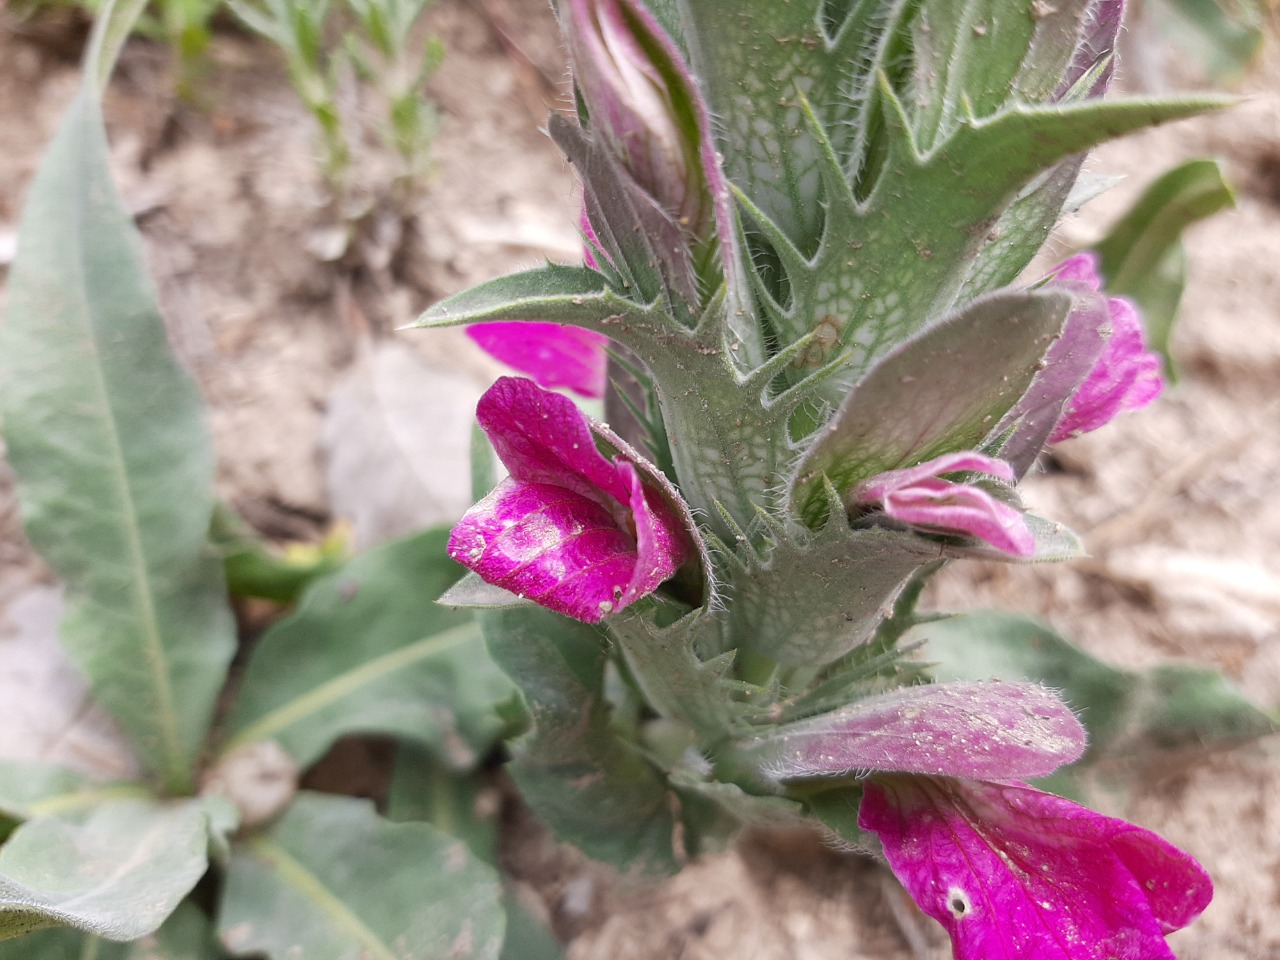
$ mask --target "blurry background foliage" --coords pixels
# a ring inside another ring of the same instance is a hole
[[[173,55],[175,84],[180,98],[199,103],[199,82],[211,68],[207,50],[214,30],[244,28],[269,40],[279,51],[294,89],[319,126],[321,138],[319,161],[339,202],[347,191],[353,142],[368,128],[399,161],[399,172],[392,190],[404,194],[420,189],[431,170],[430,152],[439,119],[423,88],[445,57],[441,39],[426,33],[421,22],[431,0],[149,0],[132,32],[167,46]],[[51,8],[80,8],[96,16],[104,0],[17,0],[13,9],[21,16],[34,17]],[[374,110],[358,117],[339,94],[344,85],[358,81],[371,91]]]

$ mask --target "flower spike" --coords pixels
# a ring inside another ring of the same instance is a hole
[[[502,378],[483,396],[477,410],[478,419],[511,476],[466,513],[451,534],[448,555],[477,573],[482,579],[575,619],[594,623],[651,593],[674,574],[690,553],[689,538],[680,519],[656,487],[641,475],[657,472],[629,449],[609,460],[597,450],[592,430],[601,431],[568,398],[542,389],[527,378]]]

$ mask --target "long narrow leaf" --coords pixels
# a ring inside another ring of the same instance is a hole
[[[0,401],[9,453],[31,542],[67,582],[68,615],[62,628],[64,642],[100,700],[130,734],[144,762],[174,791],[185,792],[235,640],[219,563],[203,552],[211,508],[212,450],[197,391],[171,354],[141,258],[137,234],[111,183],[101,116],[96,99],[87,88],[75,99],[31,187],[10,279],[11,306],[0,332]]]

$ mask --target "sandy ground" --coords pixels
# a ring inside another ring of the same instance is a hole
[[[145,43],[129,47],[107,103],[117,179],[142,228],[175,347],[199,380],[209,405],[220,459],[219,488],[261,531],[282,539],[315,537],[336,515],[355,520],[361,542],[457,514],[467,497],[421,450],[464,450],[470,404],[496,369],[459,334],[392,333],[437,297],[545,258],[576,256],[573,177],[540,130],[549,107],[563,105],[563,71],[549,14],[540,0],[442,0],[430,20],[449,56],[431,86],[443,118],[431,190],[401,211],[373,207],[353,252],[337,265],[317,258],[334,239],[315,165],[313,131],[268,49],[237,35],[219,34],[201,104],[174,103],[164,56]],[[1239,190],[1239,209],[1196,228],[1188,239],[1192,276],[1175,345],[1185,378],[1155,407],[1058,449],[1057,468],[1027,482],[1027,500],[1085,535],[1091,558],[1046,569],[970,564],[949,569],[932,588],[931,601],[941,608],[996,606],[1035,613],[1113,664],[1138,668],[1172,658],[1219,667],[1272,710],[1280,701],[1280,499],[1271,496],[1280,456],[1280,70],[1274,57],[1250,82],[1252,98],[1230,112],[1152,132],[1100,151],[1091,169],[1129,177],[1064,228],[1066,243],[1084,246],[1151,179],[1183,157],[1219,157]],[[508,818],[509,863],[525,894],[543,904],[575,960],[642,958],[943,958],[936,937],[877,866],[827,851],[808,835],[756,836],[656,887],[626,889],[567,850],[555,850],[518,810]],[[1218,896],[1200,922],[1170,940],[1183,960],[1269,960],[1280,955],[1280,742],[1274,739],[1133,771],[1131,788],[1107,808],[1166,835],[1202,860],[1216,880]],[[75,83],[76,32],[64,25],[22,26],[0,14],[0,261],[8,262],[24,190]],[[47,576],[24,546],[7,483],[0,490],[0,605]],[[358,148],[359,189],[376,194],[388,165],[372,142]],[[377,517],[357,516],[369,464],[385,464]]]

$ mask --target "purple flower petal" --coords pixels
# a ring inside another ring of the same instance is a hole
[[[1052,283],[1078,283],[1095,292],[1102,290],[1102,282],[1098,267],[1100,261],[1098,255],[1090,251],[1084,251],[1070,257],[1051,271]]]
[[[1013,471],[1006,462],[974,451],[964,451],[942,455],[914,466],[885,472],[869,479],[859,486],[859,499],[879,500],[892,491],[949,473],[974,472],[987,474],[1011,483],[1014,479]]]
[[[760,756],[764,771],[773,781],[850,774],[863,771],[892,771],[978,779],[1043,776],[1083,755],[1087,734],[1071,710],[1052,692],[1036,684],[965,681],[905,688],[865,699],[829,714],[781,727],[762,738]]]
[[[974,452],[963,452],[944,455],[910,468],[888,471],[870,478],[855,489],[854,501],[866,504],[876,503],[893,519],[928,532],[975,537],[1010,555],[1027,558],[1035,553],[1035,539],[1021,512],[976,486],[940,479],[941,474],[960,472],[982,472],[1006,481],[1013,481],[1013,469],[1005,462]]]
[[[628,589],[636,567],[637,553],[635,541],[617,525],[611,513],[596,502],[557,485],[523,483],[509,478],[478,504],[469,510],[452,532],[448,549],[450,556],[479,573],[488,582],[579,620],[597,622]]]
[[[1144,333],[1137,311],[1130,302],[1111,297],[1107,302],[1111,334],[1098,362],[1067,405],[1063,416],[1050,437],[1050,442],[1057,442],[1098,429],[1123,412],[1141,409],[1156,399],[1163,390],[1160,358],[1146,349]]]
[[[606,384],[606,338],[596,332],[560,324],[531,321],[481,323],[465,329],[474,342],[493,357],[513,368],[529,375],[539,384],[548,388],[564,388],[586,397],[597,398],[603,396]]]
[[[1020,478],[1028,472],[1060,421],[1066,406],[1098,363],[1107,343],[1110,319],[1105,298],[1087,287],[1087,279],[1079,287],[1075,302],[1061,335],[1045,356],[1044,365],[1029,389],[992,432],[994,436],[1009,434],[1001,453]]]
[[[1055,443],[1101,427],[1123,412],[1140,409],[1153,401],[1163,389],[1160,357],[1147,350],[1141,321],[1133,305],[1124,299],[1099,297],[1102,286],[1097,255],[1087,251],[1067,259],[1051,273],[1051,283],[1075,288],[1078,297],[1060,338],[1046,355],[1046,366],[1032,386],[997,429],[1015,428],[1005,451],[1020,475],[1026,472],[1044,442]]]
[[[542,389],[526,378],[501,378],[481,399],[476,416],[511,476],[468,511],[451,533],[448,554],[489,582],[576,619],[593,623],[651,593],[674,574],[690,551],[683,524],[656,489],[646,484],[637,465],[621,456],[608,460],[597,449],[591,423],[568,398]]]
[[[477,406],[477,420],[488,436],[499,458],[515,480],[564,486],[611,507],[629,503],[630,489],[619,476],[616,467],[598,451],[588,420],[569,398],[540,388],[526,378],[504,377],[496,381],[482,397]]]
[[[1189,924],[1212,899],[1212,881],[1193,859],[1152,832],[1019,783],[997,783],[886,775],[866,782],[858,824],[879,836],[889,865],[923,910],[947,928],[958,960],[1174,960],[1163,935]]]

